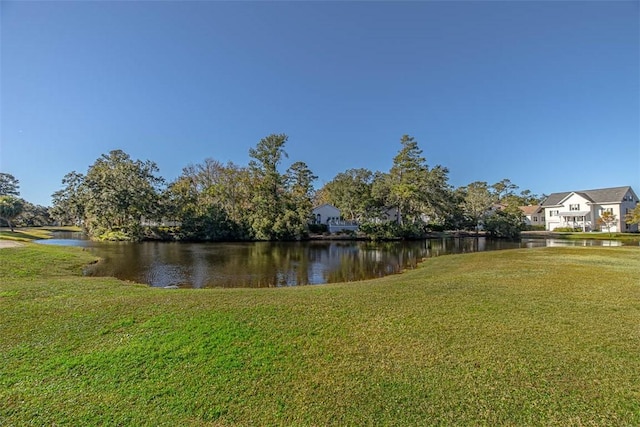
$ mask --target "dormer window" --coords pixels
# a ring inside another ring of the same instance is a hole
[[[569,206],[569,210],[572,211],[579,211],[580,209],[580,205],[578,204],[570,204]]]

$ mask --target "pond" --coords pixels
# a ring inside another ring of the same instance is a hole
[[[449,254],[482,251],[561,245],[620,245],[615,241],[575,241],[547,239],[524,239],[520,241],[504,241],[481,238],[449,238],[414,241],[380,242],[346,241],[207,243],[150,242],[135,243],[115,242],[93,242],[82,238],[81,233],[58,233],[51,239],[38,241],[45,244],[81,246],[102,259],[99,263],[87,267],[85,274],[95,276],[110,276],[158,287],[176,286],[190,288],[229,287],[273,287],[331,283],[369,279],[398,273],[415,267],[426,258]]]

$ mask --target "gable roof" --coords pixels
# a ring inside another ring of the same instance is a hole
[[[523,213],[525,215],[532,215],[541,211],[541,206],[539,205],[529,205],[527,206],[519,206],[519,208]]]
[[[542,203],[542,207],[555,206],[560,204],[569,196],[575,193],[594,203],[617,203],[622,202],[624,197],[631,188],[630,186],[625,186],[621,187],[617,187],[591,190],[576,191],[570,192],[553,193],[547,197],[547,199]]]

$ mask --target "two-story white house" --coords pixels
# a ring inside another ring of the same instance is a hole
[[[616,232],[634,232],[639,230],[637,224],[629,225],[625,223],[625,215],[633,210],[639,201],[637,195],[630,186],[612,188],[554,193],[548,196],[541,206],[544,210],[545,216],[546,230],[551,231],[560,227],[568,227],[579,228],[586,232],[600,229],[598,220],[603,212],[608,211],[616,217],[616,223],[609,231]]]

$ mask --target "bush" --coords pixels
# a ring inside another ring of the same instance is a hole
[[[97,236],[98,240],[103,241],[131,241],[132,239],[130,235],[121,230],[109,230]]]
[[[400,233],[399,227],[397,223],[389,222],[384,223],[364,223],[360,225],[360,231],[366,235],[369,238],[373,240],[386,240],[395,238],[399,237]]]
[[[409,239],[421,238],[425,236],[427,231],[426,225],[421,223],[409,223],[401,225],[394,222],[387,222],[383,223],[364,223],[360,225],[359,230],[372,240],[386,240],[402,238]]]
[[[445,231],[445,225],[441,224],[436,224],[430,223],[432,224],[428,224],[427,228],[431,231],[436,232],[441,232]]]
[[[528,225],[524,228],[528,231],[544,231],[546,230],[545,226],[541,225]]]
[[[524,225],[520,216],[506,211],[497,211],[492,215],[488,216],[485,220],[484,228],[491,237],[505,238],[518,238],[524,226]]]
[[[581,227],[558,227],[551,231],[558,232],[581,232],[583,231]]]
[[[309,224],[309,232],[313,234],[319,234],[328,233],[328,226],[325,224]]]
[[[357,232],[353,230],[343,230],[343,233],[348,236],[351,237],[355,237],[357,234]]]

